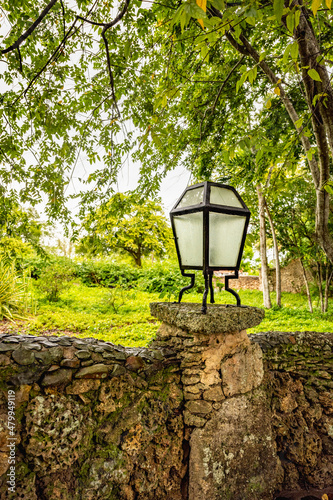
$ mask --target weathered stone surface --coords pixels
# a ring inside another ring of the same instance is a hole
[[[0,366],[8,366],[10,363],[10,361],[9,357],[5,354],[0,354]]]
[[[109,371],[109,367],[107,365],[101,364],[98,364],[94,365],[83,368],[76,373],[75,377],[78,378],[105,378],[107,375]]]
[[[189,500],[218,500],[222,499],[245,500],[271,500],[274,493],[281,483],[283,474],[282,469],[276,454],[276,446],[273,438],[271,426],[271,416],[268,406],[266,397],[263,391],[257,390],[252,398],[243,395],[226,400],[222,402],[222,407],[203,428],[193,430],[190,441],[191,450],[190,461],[190,473]]]
[[[91,438],[91,434],[88,430],[92,425],[89,408],[85,408],[83,413],[81,405],[69,399],[62,395],[55,395],[43,396],[41,395],[36,397],[29,403],[26,414],[26,427],[27,437],[26,452],[27,456],[34,466],[34,470],[43,476],[48,473],[52,473],[66,466],[72,465],[79,457],[80,453],[80,449],[84,449],[88,444]]]
[[[221,401],[226,398],[225,397],[222,391],[222,389],[220,385],[219,385],[206,390],[203,394],[203,398],[204,400],[218,402],[216,401]]]
[[[16,343],[6,344],[8,343],[0,343],[0,352],[4,352],[13,351],[18,348],[18,344]]]
[[[45,386],[68,384],[72,379],[72,371],[68,369],[58,369],[58,370],[48,373],[46,373],[42,381],[42,385]]]
[[[264,373],[261,349],[256,345],[251,345],[230,357],[222,361],[221,366],[222,388],[223,392],[226,397],[230,397],[234,395],[247,393],[260,385],[262,381]]]
[[[324,384],[328,375],[333,376],[333,333],[295,332],[293,334],[280,332],[268,332],[250,336],[252,341],[259,344],[264,352],[265,372],[271,374],[266,383],[268,390],[272,395],[272,409],[274,416],[272,424],[279,455],[283,458],[282,463],[284,474],[283,489],[288,490],[295,489],[300,490],[303,486],[303,481],[315,488],[322,489],[332,484],[333,470],[333,458],[330,445],[333,441],[333,416],[331,415],[332,391],[327,391]],[[325,368],[325,378],[321,377],[323,368]]]
[[[184,423],[189,426],[198,428],[202,427],[206,424],[207,420],[204,418],[194,414],[189,411],[185,410],[184,413]]]
[[[132,371],[137,371],[143,368],[144,368],[144,364],[143,360],[141,356],[131,356],[127,358],[125,365],[126,368]]]
[[[188,401],[185,405],[185,406],[191,413],[201,415],[205,415],[211,412],[213,408],[211,403],[207,401],[201,400],[198,400],[194,401]]]
[[[43,351],[35,353],[35,358],[41,363],[45,365],[48,365],[52,363],[53,358],[47,349],[46,351]]]
[[[72,359],[63,359],[61,362],[61,366],[64,367],[73,368],[77,368],[80,366],[80,362],[79,359],[74,358]]]
[[[205,452],[203,461],[205,477],[195,474],[194,478],[202,484],[195,490],[200,496],[204,485],[205,499],[214,500],[210,489],[212,485],[218,489],[218,499],[274,500],[270,491],[266,497],[267,452],[264,439],[266,425],[270,425],[273,448],[277,446],[276,455],[280,457],[284,472],[282,488],[301,489],[305,480],[312,488],[323,489],[330,485],[333,477],[333,411],[332,403],[333,365],[333,333],[319,334],[308,332],[256,334],[250,337],[253,344],[262,347],[264,354],[265,377],[259,389],[252,390],[248,378],[255,379],[252,361],[244,361],[244,353],[258,355],[258,347],[253,348],[244,330],[216,333],[194,332],[163,324],[151,348],[125,348],[93,339],[82,339],[53,337],[49,340],[28,335],[0,335],[0,344],[9,345],[11,349],[0,354],[1,369],[0,413],[7,415],[6,393],[9,381],[15,385],[17,410],[17,432],[22,441],[17,450],[18,464],[22,464],[18,484],[30,486],[19,490],[21,496],[30,500],[40,497],[68,500],[94,499],[141,500],[182,500],[186,497],[187,441],[201,429],[204,437],[196,440]],[[77,378],[65,384],[61,378],[53,385],[43,386],[40,382],[43,375],[52,376],[63,370],[74,375],[88,368],[93,370],[96,363],[105,367],[95,378]],[[12,356],[13,350],[25,348],[26,344],[41,345],[43,350],[31,349],[35,354],[36,362],[28,365],[19,365]],[[227,436],[216,446],[216,438],[206,438],[206,430],[218,432],[221,424]],[[6,478],[5,473],[0,478],[0,496],[7,499]],[[267,392],[270,406],[263,416],[261,395]],[[142,361],[136,372],[126,360],[131,357]],[[74,354],[79,350],[91,353],[91,358],[79,360]],[[222,392],[222,382],[228,381],[227,399]],[[0,469],[8,457],[0,451]],[[191,442],[190,457],[199,449]],[[214,454],[216,450],[225,451],[222,458]],[[275,471],[279,479],[281,471],[278,465]],[[224,475],[222,488],[217,480]],[[237,491],[235,485],[238,480],[241,485]],[[78,435],[77,420],[82,434]],[[51,366],[56,370],[47,373]],[[274,477],[274,463],[271,472]]]
[[[31,351],[22,347],[23,348],[16,349],[12,354],[13,358],[18,364],[23,365],[29,365],[35,362],[35,356],[34,352]]]
[[[251,307],[228,307],[218,304],[208,305],[206,315],[201,314],[201,304],[183,303],[170,303],[165,302],[161,303],[150,303],[151,314],[167,324],[175,326],[186,331],[190,331],[194,333],[203,333],[207,334],[226,333],[232,332],[236,330],[240,331],[258,325],[264,317],[264,310]]]
[[[27,402],[29,401],[29,397],[30,391],[32,387],[31,385],[21,385],[17,391],[16,389],[15,396],[15,400],[16,408],[19,408],[22,404]]]
[[[77,350],[75,354],[77,358],[79,358],[81,360],[85,360],[90,359],[91,355],[91,353],[87,350]]]
[[[83,379],[81,380],[74,380],[73,384],[69,386],[66,387],[66,394],[72,394],[76,395],[85,393],[95,389],[95,391],[99,388],[100,384],[100,380],[96,379]]]

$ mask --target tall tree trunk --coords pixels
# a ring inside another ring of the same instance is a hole
[[[318,148],[318,155],[312,153],[312,146],[310,140],[304,135],[304,131],[298,121],[299,117],[292,102],[285,91],[281,79],[272,70],[265,59],[261,59],[259,54],[246,37],[241,33],[239,38],[240,44],[233,36],[230,30],[224,34],[230,43],[239,53],[251,57],[267,76],[270,82],[280,89],[280,97],[299,136],[312,176],[317,198],[316,211],[316,237],[319,244],[330,261],[333,265],[333,239],[330,234],[328,226],[329,210],[329,195],[324,188],[329,176],[329,145],[333,157],[333,90],[328,72],[323,62],[325,58],[318,58],[322,53],[305,9],[301,7],[299,24],[294,33],[294,37],[298,44],[301,63],[303,80],[308,107],[311,114],[311,120]],[[317,70],[321,78],[321,82],[314,81],[308,74],[307,70],[309,67]],[[214,7],[210,7],[209,12],[218,17],[223,18],[222,14]],[[292,4],[302,6],[302,0],[294,0]],[[323,96],[317,100],[317,106],[312,99],[319,95]],[[286,22],[285,16],[281,21]],[[325,93],[327,97],[325,102]]]
[[[323,277],[322,272],[322,266],[321,262],[317,262],[318,281],[318,286],[320,302],[321,310],[322,313],[325,312],[324,309],[324,304],[322,286]]]
[[[328,308],[328,299],[330,282],[331,282],[333,275],[333,271],[331,266],[330,263],[327,263],[326,270],[326,279],[325,283],[324,300],[324,312],[327,312]]]
[[[311,296],[309,286],[308,279],[306,273],[305,267],[302,259],[300,259],[301,267],[302,267],[303,277],[305,285],[308,302],[310,312],[313,313],[313,309]]]
[[[266,242],[266,232],[265,209],[265,201],[264,197],[262,193],[262,188],[259,183],[256,187],[258,198],[259,210],[260,232],[260,248],[261,270],[262,287],[263,293],[263,297],[264,307],[270,309],[271,307],[271,303],[269,287],[268,276],[267,251]]]
[[[268,207],[266,199],[265,200],[265,205],[267,216],[270,226],[272,234],[273,240],[274,249],[276,265],[276,303],[278,307],[281,307],[281,272],[279,256],[278,241],[277,243],[276,233],[272,217]]]

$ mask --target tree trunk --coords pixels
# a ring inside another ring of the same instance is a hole
[[[307,277],[305,268],[302,259],[300,259],[300,262],[302,267],[303,275],[306,291],[308,301],[309,309],[310,312],[313,313],[313,309],[311,296],[310,292],[309,285]]]
[[[319,297],[320,299],[321,311],[322,313],[325,312],[324,309],[324,304],[322,286],[322,266],[321,262],[317,262],[318,280]]]
[[[271,303],[269,287],[268,276],[267,251],[266,242],[266,232],[265,209],[265,202],[264,197],[262,193],[262,188],[259,183],[256,187],[258,198],[259,210],[260,232],[260,248],[261,270],[262,287],[264,307],[270,309],[271,307]]]
[[[328,308],[328,304],[329,286],[333,276],[333,271],[331,267],[328,262],[326,269],[326,279],[325,283],[324,302],[324,312],[327,312]]]
[[[281,272],[279,256],[278,242],[277,241],[275,229],[274,225],[273,220],[269,211],[266,199],[265,200],[265,207],[272,234],[275,255],[276,265],[276,303],[278,307],[281,307]]]
[[[140,252],[136,252],[138,253],[135,253],[135,258],[134,256],[135,263],[138,267],[142,267],[142,257]]]
[[[323,62],[324,56],[320,59],[322,52],[308,17],[305,9],[301,8],[299,25],[294,33],[294,37],[298,44],[301,63],[303,80],[308,107],[311,114],[311,120],[318,149],[318,162],[312,151],[311,141],[304,134],[303,128],[298,121],[299,117],[292,102],[286,93],[280,78],[275,74],[265,60],[260,58],[259,54],[243,34],[239,36],[240,44],[228,30],[225,35],[229,42],[239,53],[251,57],[261,68],[268,78],[270,82],[280,89],[280,97],[299,136],[312,176],[317,197],[316,212],[316,239],[330,261],[333,265],[333,240],[328,229],[329,205],[329,196],[324,187],[329,178],[329,147],[333,156],[333,90],[328,72]],[[307,68],[316,69],[321,77],[321,82],[314,81],[307,73]],[[214,16],[223,18],[220,12],[214,7],[208,8]],[[315,105],[312,98],[326,93],[327,98],[320,96]],[[301,0],[297,0],[292,4],[302,6]],[[282,18],[282,22],[286,22],[286,18]]]

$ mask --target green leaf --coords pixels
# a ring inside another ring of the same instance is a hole
[[[216,7],[219,11],[223,11],[225,8],[225,4],[223,0],[212,0],[211,3],[214,7]]]
[[[257,68],[255,65],[255,67],[251,69],[248,73],[248,77],[249,81],[251,84],[251,86],[256,78],[257,74]]]
[[[131,45],[131,41],[129,40],[127,41],[126,42],[124,46],[124,55],[126,59],[128,58],[130,50]]]
[[[297,60],[299,52],[299,47],[297,42],[294,42],[294,43],[290,45],[290,54],[293,60]]]
[[[274,0],[274,11],[276,18],[277,21],[280,22],[282,17],[284,6],[284,0]]]
[[[333,189],[329,183],[328,183],[324,185],[324,189],[331,195],[333,195]]]
[[[286,22],[288,30],[292,33],[294,32],[295,24],[295,18],[294,13],[289,13],[286,19]]]
[[[284,52],[283,58],[282,60],[284,64],[287,64],[291,48],[292,45],[290,43],[286,48]]]
[[[303,122],[303,118],[302,117],[300,118],[295,122],[295,126],[298,128],[299,128],[301,127]]]
[[[312,79],[316,81],[320,81],[320,82],[322,81],[317,71],[313,68],[308,70],[308,74]]]
[[[236,87],[236,92],[237,94],[239,90],[244,83],[248,77],[248,71],[245,71],[242,75],[239,81],[237,82]]]

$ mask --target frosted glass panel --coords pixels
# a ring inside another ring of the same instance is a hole
[[[204,188],[202,185],[201,187],[190,190],[186,192],[181,200],[177,206],[177,208],[181,208],[204,203],[203,202],[203,194]]]
[[[243,208],[243,207],[239,200],[235,194],[232,190],[215,186],[211,186],[210,197],[210,203],[220,205],[225,205],[227,206]]]
[[[181,261],[182,265],[193,266],[203,266],[203,212],[188,214],[174,217],[174,221]]]
[[[232,215],[213,213],[209,213],[209,225],[210,243],[209,254],[209,265],[219,267],[222,269],[225,267],[233,267],[237,265],[237,262],[243,234],[246,221],[246,217],[240,217]]]

